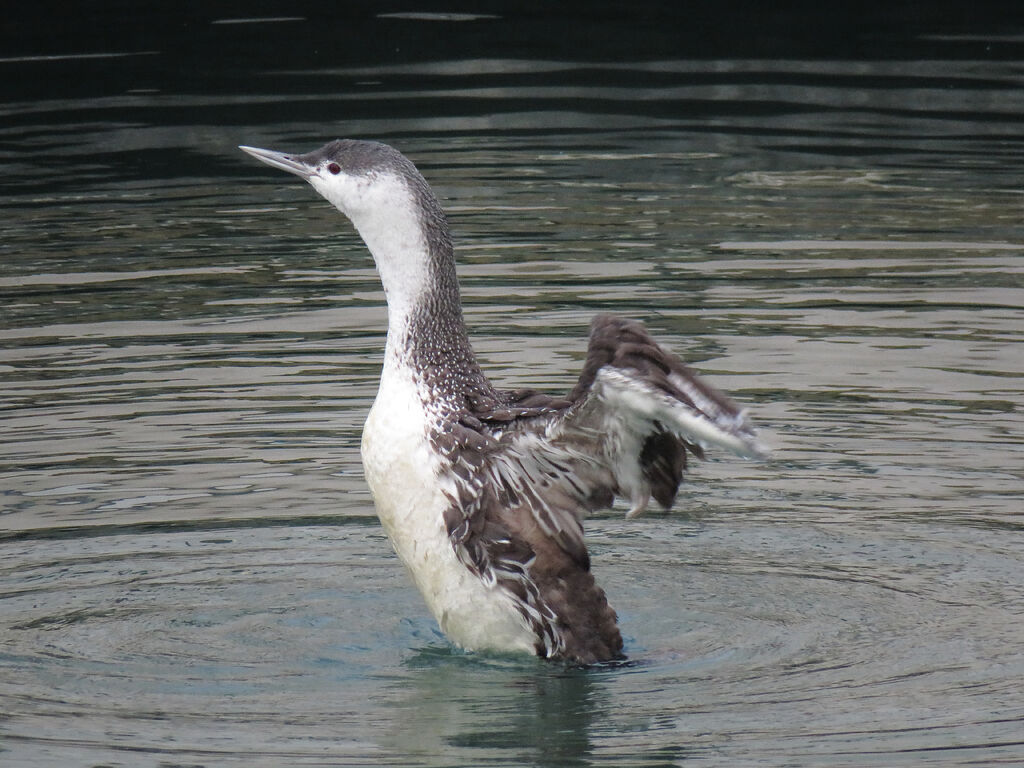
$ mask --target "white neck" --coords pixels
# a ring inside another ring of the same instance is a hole
[[[354,225],[373,256],[384,289],[388,310],[388,339],[386,355],[390,357],[400,351],[396,345],[404,344],[411,330],[412,316],[431,287],[430,252],[415,213],[410,210],[392,209],[386,215],[373,215],[361,217]]]
[[[311,177],[312,185],[351,220],[374,257],[388,303],[388,335],[385,359],[385,374],[413,364],[420,374],[429,378],[435,393],[444,391],[459,403],[467,388],[479,392],[490,388],[479,369],[465,330],[451,243],[444,215],[436,198],[420,176],[380,171],[364,176]]]
[[[431,273],[432,257],[420,211],[412,192],[406,182],[399,175],[379,174],[371,178],[334,179],[332,184],[325,184],[315,177],[310,181],[318,191],[350,219],[373,256],[387,299],[389,324],[387,353],[389,357],[398,351],[396,345],[404,343],[409,333],[413,314],[432,287],[433,277]]]

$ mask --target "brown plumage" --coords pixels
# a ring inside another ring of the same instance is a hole
[[[482,404],[470,396],[459,419],[448,422],[431,437],[439,452],[447,458],[459,490],[444,518],[451,539],[465,565],[512,595],[536,633],[538,655],[585,664],[623,657],[623,646],[615,613],[592,575],[581,523],[587,513],[610,506],[620,492],[614,471],[598,458],[605,452],[604,434],[586,422],[599,370],[613,368],[647,383],[691,408],[695,407],[684,392],[670,380],[672,374],[699,381],[681,361],[658,345],[640,323],[602,314],[594,319],[587,357],[578,383],[567,397],[554,397],[533,390],[497,391]],[[687,465],[687,452],[702,458],[702,449],[655,422],[647,425],[637,456],[618,458],[636,461],[654,499],[667,510],[672,505]],[[703,383],[700,391],[723,409],[737,410],[727,399]],[[550,440],[545,448],[529,438],[542,436]]]

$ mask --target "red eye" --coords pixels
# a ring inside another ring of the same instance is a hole
[[[333,175],[337,175],[341,171],[341,167],[337,163],[331,162],[327,167],[328,171]]]

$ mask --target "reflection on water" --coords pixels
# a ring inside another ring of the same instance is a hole
[[[99,90],[58,78],[44,95],[18,80],[2,104],[6,233],[0,245],[0,427],[0,697],[5,701],[0,744],[5,765],[147,764],[606,765],[901,765],[1021,762],[1022,496],[1020,308],[1023,302],[1019,119],[1024,91],[1019,65],[1003,56],[897,61],[651,57],[577,63],[560,56],[415,58],[371,62],[299,57],[283,43],[280,65],[220,69],[204,90],[188,86],[156,44],[116,58],[9,57],[0,64],[40,78],[76,66]],[[358,459],[359,432],[376,389],[383,342],[383,298],[370,259],[350,228],[305,186],[253,167],[234,147],[241,142],[304,151],[337,134],[389,139],[411,155],[444,198],[455,231],[467,317],[485,367],[502,385],[568,390],[579,367],[591,314],[611,310],[643,319],[669,345],[752,410],[775,454],[766,464],[715,457],[695,467],[674,511],[625,522],[619,509],[588,522],[595,567],[621,617],[631,664],[585,671],[451,650],[407,582],[376,523]],[[248,52],[262,27],[300,36],[304,20],[209,25],[210,39]],[[491,23],[415,17],[387,23],[418,25]]]
[[[398,682],[398,697],[392,703],[405,727],[395,731],[387,744],[397,754],[405,754],[426,760],[455,746],[468,764],[484,764],[502,759],[528,765],[547,766],[587,765],[593,749],[590,735],[608,703],[601,700],[608,693],[601,680],[607,673],[565,669],[535,661],[526,664],[481,656],[469,657],[446,650],[429,649],[411,658],[406,665],[415,672],[410,681]]]

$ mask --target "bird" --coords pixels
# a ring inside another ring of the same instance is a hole
[[[239,148],[261,162],[304,179],[351,222],[371,253],[382,283],[387,305],[387,334],[378,392],[366,419],[361,442],[362,465],[383,529],[446,637],[464,651],[529,654],[579,667],[626,659],[617,615],[593,575],[582,523],[588,514],[610,508],[617,497],[628,502],[627,519],[641,514],[652,498],[666,510],[671,509],[690,456],[703,458],[705,448],[718,447],[744,457],[763,457],[767,452],[745,412],[656,341],[641,322],[604,312],[592,318],[587,352],[578,381],[568,394],[550,395],[531,389],[499,390],[485,375],[471,345],[463,314],[450,229],[440,201],[414,163],[389,144],[359,139],[338,139],[308,153],[294,154],[248,146]]]

